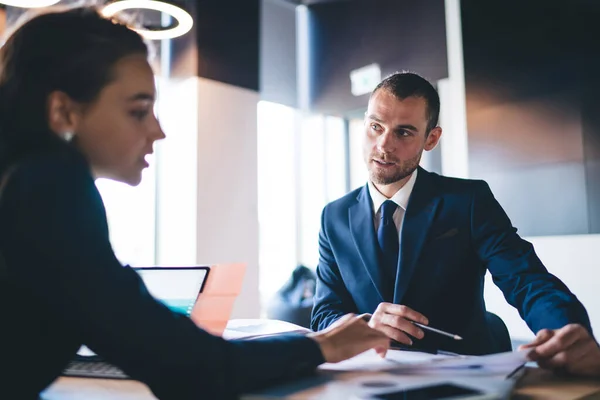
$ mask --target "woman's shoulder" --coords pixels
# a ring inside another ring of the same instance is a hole
[[[82,155],[76,149],[62,148],[34,152],[13,162],[5,168],[3,175],[9,175],[11,178],[16,177],[33,181],[39,179],[46,181],[53,181],[62,179],[85,178],[93,179],[88,164]]]
[[[95,188],[94,180],[87,162],[81,154],[74,149],[54,149],[31,153],[14,161],[4,168],[0,174],[0,190],[6,194],[7,191],[31,195],[42,192],[67,191],[74,191],[78,192],[82,189]]]

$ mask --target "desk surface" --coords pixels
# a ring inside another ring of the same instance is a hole
[[[156,399],[145,385],[136,381],[71,378],[62,377],[41,396],[43,400],[72,400],[76,399],[97,400],[111,399],[120,400],[152,400]],[[559,377],[550,372],[535,368],[528,368],[526,372],[517,385],[512,398],[517,399],[537,400],[535,399],[553,400],[578,399],[582,398],[591,399],[600,399],[600,380]],[[310,389],[297,392],[287,398],[291,399],[308,399],[319,394],[323,387],[316,386]],[[349,372],[339,376],[349,378],[357,376],[358,372]]]

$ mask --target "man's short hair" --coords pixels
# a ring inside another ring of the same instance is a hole
[[[384,89],[398,99],[403,100],[409,97],[419,97],[424,99],[426,104],[426,116],[428,120],[426,132],[426,136],[434,128],[438,125],[440,108],[440,104],[439,95],[431,83],[419,75],[411,72],[404,71],[397,72],[387,77],[379,83],[373,91],[371,97],[380,89]]]

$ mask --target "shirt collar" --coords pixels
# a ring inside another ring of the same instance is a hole
[[[395,193],[390,200],[391,200],[399,206],[406,211],[409,199],[413,189],[417,176],[418,170],[415,170],[409,179],[404,186]],[[371,181],[369,179],[368,184],[369,194],[373,205],[374,214],[378,212],[381,206],[388,198],[381,194]]]

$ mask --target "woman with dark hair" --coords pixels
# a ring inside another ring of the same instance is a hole
[[[38,15],[19,27],[0,50],[0,399],[34,398],[58,376],[83,343],[110,362],[122,368],[131,377],[146,383],[158,397],[175,399],[230,398],[282,378],[308,373],[323,361],[337,362],[374,347],[384,353],[389,341],[356,316],[347,316],[331,329],[306,336],[285,336],[248,342],[227,341],[204,332],[189,319],[172,311],[151,297],[135,271],[121,266],[111,249],[104,206],[93,180],[103,176],[133,185],[140,183],[142,171],[148,165],[144,158],[153,151],[153,143],[165,137],[153,112],[155,93],[153,74],[147,61],[148,49],[138,34],[118,22],[102,18],[95,8],[77,8]]]

